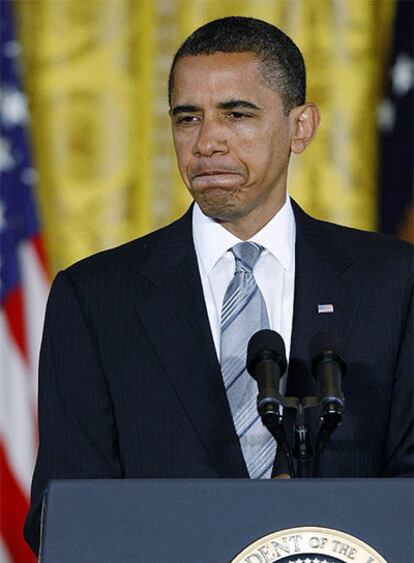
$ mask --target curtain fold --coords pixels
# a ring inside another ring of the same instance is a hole
[[[305,209],[318,217],[365,229],[376,229],[377,145],[377,105],[382,96],[384,72],[394,11],[394,1],[326,0],[200,0],[58,0],[17,0],[17,13],[25,67],[25,78],[32,117],[34,151],[40,180],[39,199],[51,268],[54,272],[87,255],[143,234],[176,218],[186,209],[190,200],[178,175],[171,140],[167,99],[167,78],[173,54],[185,37],[198,26],[212,19],[229,15],[255,16],[276,24],[289,34],[303,51],[308,71],[308,98],[319,105],[323,117],[317,138],[302,156],[292,157],[289,190]]]

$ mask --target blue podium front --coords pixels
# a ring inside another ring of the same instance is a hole
[[[384,563],[414,563],[413,520],[414,483],[412,479],[282,480],[217,480],[73,480],[51,482],[46,497],[42,536],[41,563],[246,563]]]

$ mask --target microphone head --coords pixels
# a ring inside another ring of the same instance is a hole
[[[283,376],[287,366],[285,347],[282,337],[275,331],[268,329],[264,329],[257,332],[250,338],[247,349],[247,356],[246,365],[249,372],[254,378],[254,370],[258,362],[265,360],[271,360],[276,361],[279,365],[281,373]]]
[[[309,346],[309,350],[310,362],[313,370],[318,362],[325,358],[329,357],[332,359],[337,361],[343,365],[345,365],[343,358],[343,342],[341,336],[336,332],[329,333],[327,332],[318,332],[312,339]]]

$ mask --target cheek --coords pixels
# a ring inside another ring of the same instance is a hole
[[[243,162],[244,166],[248,169],[251,179],[264,176],[269,165],[274,161],[275,153],[274,148],[265,136],[261,135],[262,136],[253,136],[248,139],[244,139],[243,142],[238,145],[238,158]]]
[[[181,173],[185,173],[191,158],[191,152],[188,148],[188,145],[181,140],[174,138],[174,146],[178,164],[179,169]]]
[[[285,167],[289,159],[290,149],[287,132],[282,129],[282,130],[275,132],[274,130],[269,132],[269,134],[262,139],[261,148],[256,154],[257,162],[260,162],[262,166],[270,171],[281,167]]]
[[[243,130],[229,136],[229,141],[228,141],[230,153],[251,172],[255,169],[258,161],[262,159],[262,155],[263,137],[259,135],[255,131]]]

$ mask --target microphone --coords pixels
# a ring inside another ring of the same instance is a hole
[[[286,370],[287,366],[285,347],[282,337],[276,332],[268,329],[264,329],[254,334],[248,343],[246,364],[248,372],[257,382],[258,386],[257,409],[264,425],[275,439],[279,447],[286,457],[290,476],[294,478],[295,474],[292,458],[282,422],[282,417],[279,407],[283,400],[279,393],[279,383]],[[276,477],[273,473],[276,469],[274,468],[271,477]]]
[[[320,387],[319,398],[323,413],[332,413],[333,418],[336,418],[335,414],[340,417],[343,411],[345,399],[342,390],[342,379],[346,371],[346,364],[342,356],[342,342],[339,336],[335,334],[320,332],[312,339],[310,346],[310,352],[312,372]]]
[[[331,334],[320,332],[312,340],[310,344],[310,352],[312,372],[316,380],[319,382],[320,388],[319,398],[322,409],[321,418],[321,424],[317,439],[313,468],[313,477],[317,477],[319,472],[319,466],[322,453],[326,446],[332,434],[341,422],[345,399],[342,390],[342,379],[346,371],[346,364],[342,356],[342,341],[336,333]]]
[[[257,381],[259,393],[257,400],[257,408],[260,415],[265,426],[279,424],[281,420],[279,409],[281,402],[281,398],[279,392],[279,383],[286,370],[287,365],[285,349],[284,343],[282,337],[276,332],[268,329],[264,329],[254,334],[249,341],[247,351],[247,359],[246,363],[248,372]]]

